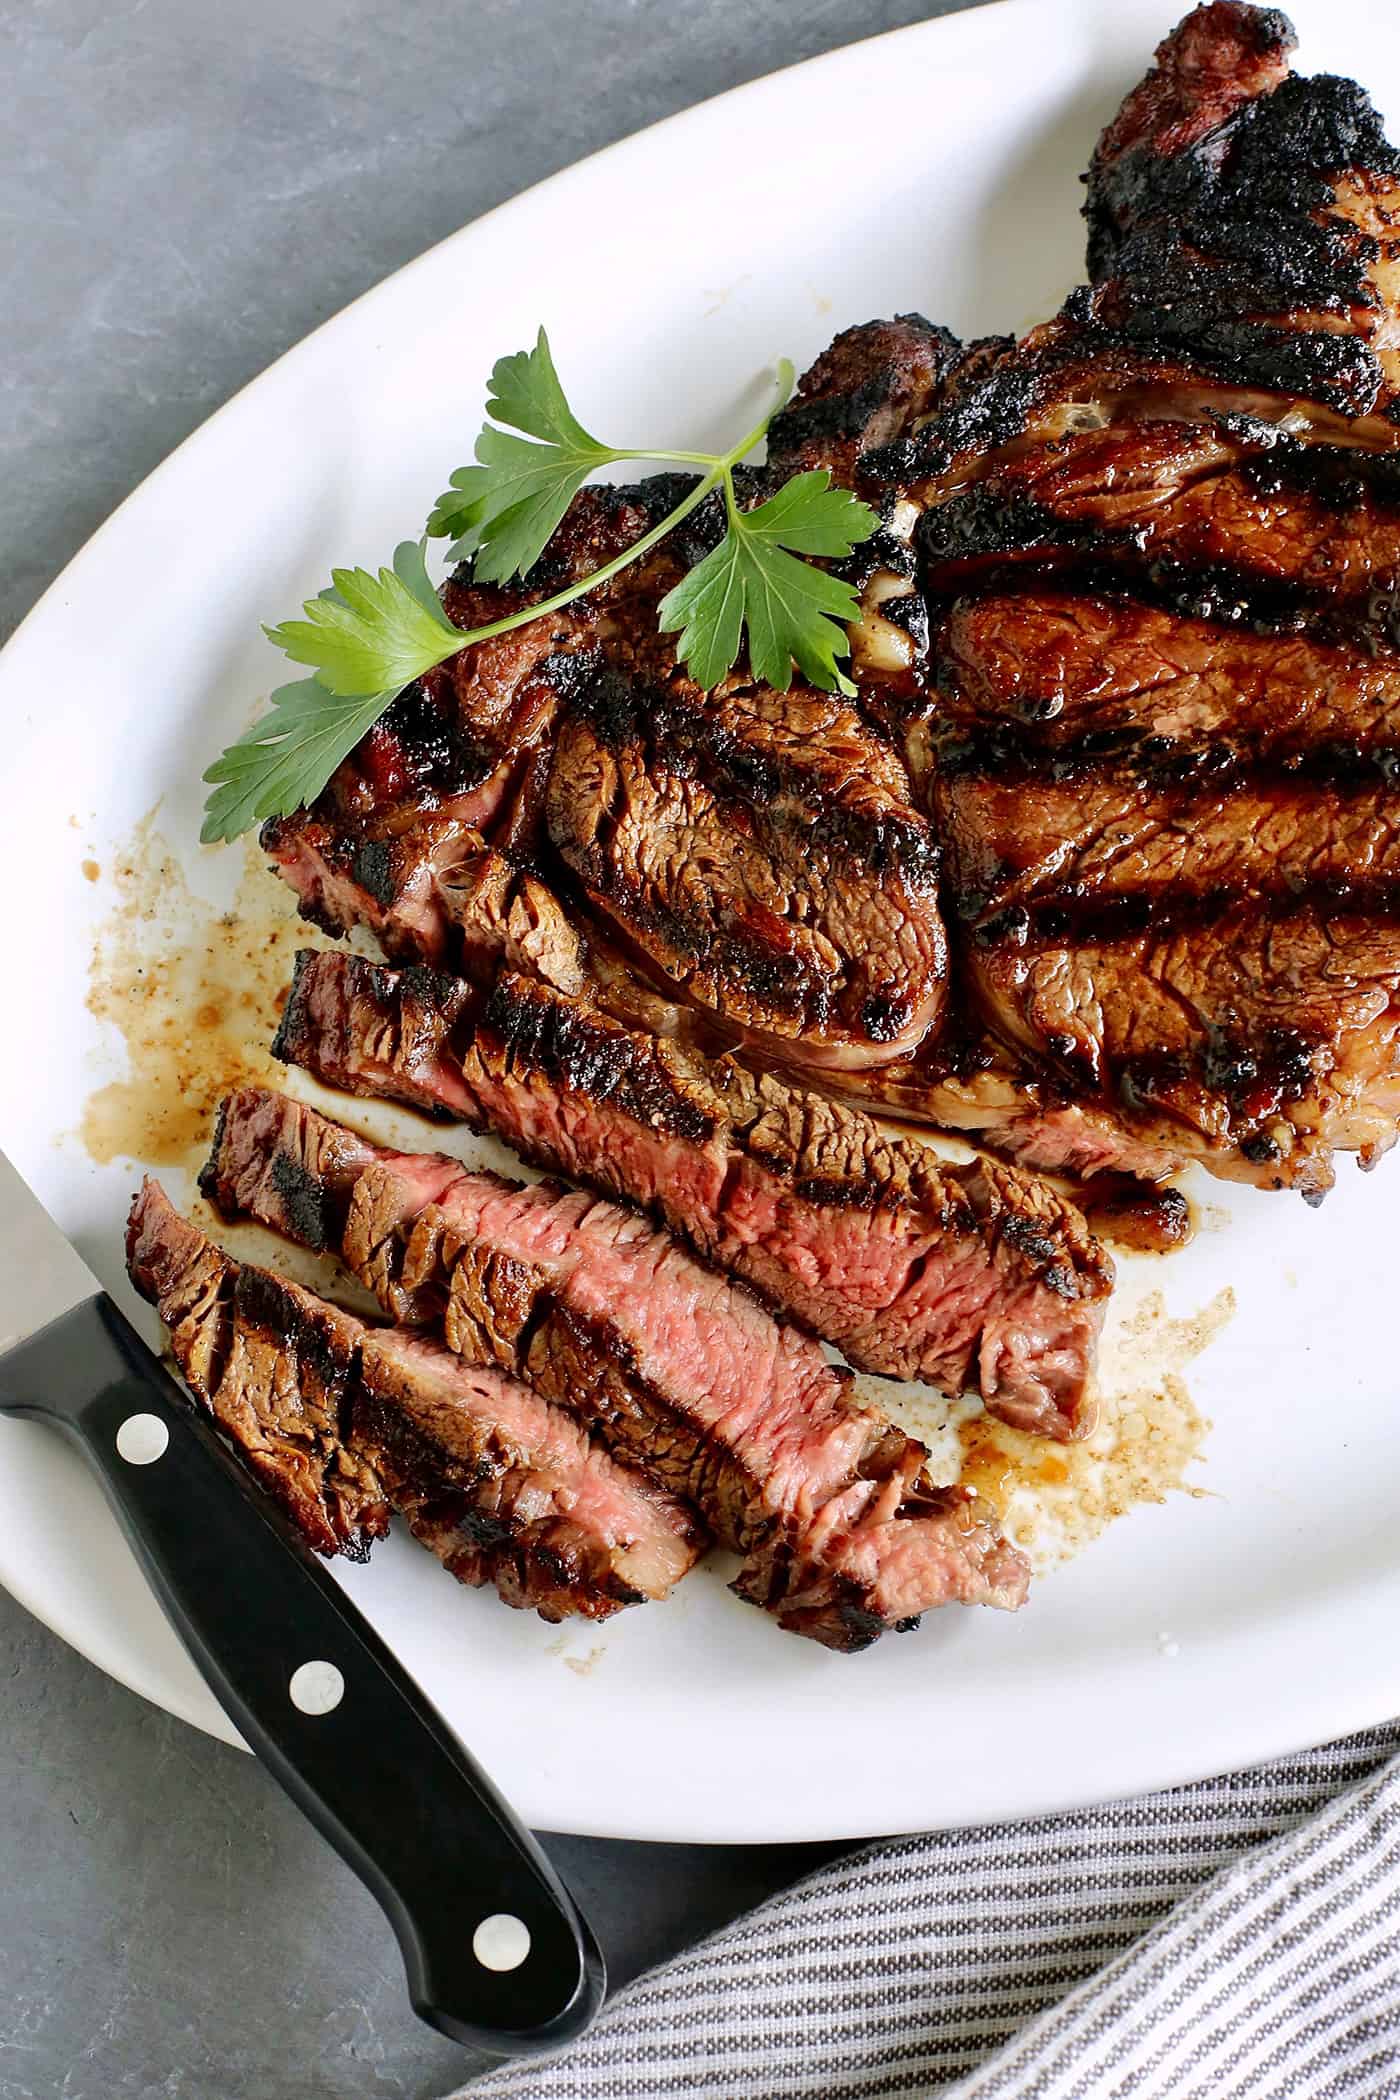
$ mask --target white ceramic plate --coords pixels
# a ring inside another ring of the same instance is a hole
[[[0,1047],[0,1141],[124,1304],[119,1234],[133,1169],[93,1166],[72,1134],[90,1089],[123,1069],[122,1041],[86,1012],[88,955],[114,900],[79,868],[86,853],[104,866],[152,803],[196,893],[227,894],[236,857],[198,851],[198,773],[274,678],[258,628],[322,583],[330,560],[376,560],[417,521],[476,430],[490,363],[547,323],[572,396],[593,428],[693,445],[743,428],[761,370],[781,351],[804,363],[844,324],[914,306],[966,333],[1021,327],[1050,312],[1079,269],[1078,179],[1096,131],[1178,10],[1174,0],[1116,0],[1112,7],[1010,1],[840,51],[697,108],[554,179],[444,243],[315,334],[212,420],[130,499],[54,586],[0,660],[7,751],[0,844],[12,1004]],[[1020,1815],[1204,1774],[1373,1722],[1400,1709],[1400,1494],[1394,1462],[1397,1159],[1366,1181],[1348,1167],[1321,1215],[1290,1198],[1205,1190],[1228,1213],[1148,1281],[1184,1316],[1231,1284],[1239,1310],[1187,1377],[1214,1429],[1196,1477],[1211,1494],[1133,1510],[1013,1617],[952,1611],[853,1660],[781,1636],[702,1571],[671,1604],[567,1637],[451,1584],[426,1555],[396,1540],[350,1582],[356,1598],[535,1824],[616,1836],[711,1840],[812,1839]],[[82,1465],[40,1427],[0,1421],[0,1580],[75,1646],[154,1701],[218,1734],[229,1730],[158,1613]],[[1304,66],[1356,73],[1400,117],[1400,20],[1358,0],[1301,9]]]

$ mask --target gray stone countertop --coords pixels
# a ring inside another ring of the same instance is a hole
[[[5,501],[0,510],[0,636],[9,631],[114,505],[209,413],[308,330],[438,239],[545,175],[667,114],[798,58],[948,9],[933,0],[872,0],[857,16],[839,0],[703,0],[403,0],[392,8],[348,0],[0,0],[6,115],[0,138],[0,443]],[[0,2100],[432,2100],[471,2072],[472,2059],[416,2022],[405,2004],[396,1949],[374,1904],[252,1761],[144,1704],[76,1656],[0,1594]],[[835,1848],[699,1848],[549,1838],[549,1849],[594,1920],[620,1982],[816,1865]]]

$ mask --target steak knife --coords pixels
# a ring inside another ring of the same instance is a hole
[[[602,2001],[606,1970],[593,1934],[542,1852],[423,1693],[137,1335],[4,1155],[0,1153],[0,1412],[51,1421],[76,1440],[95,1469],[167,1616],[242,1737],[380,1902],[399,1940],[414,2010],[450,2038],[505,2056],[556,2047],[583,2031]]]

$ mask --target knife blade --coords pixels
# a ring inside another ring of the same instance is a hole
[[[0,1412],[50,1421],[77,1442],[96,1471],[166,1614],[243,1739],[378,1899],[398,1937],[414,2010],[449,2037],[504,2056],[557,2047],[582,2031],[602,2001],[606,1970],[594,1936],[543,1853],[418,1686],[145,1345],[9,1161],[0,1153]]]

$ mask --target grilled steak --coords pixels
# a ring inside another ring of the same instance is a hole
[[[275,1050],[331,1085],[382,1095],[493,1130],[533,1163],[581,1179],[657,1214],[701,1254],[753,1285],[771,1304],[839,1347],[857,1366],[901,1377],[923,1377],[953,1393],[972,1385],[1005,1420],[1060,1437],[1083,1433],[1091,1418],[1088,1370],[1112,1271],[1077,1211],[1043,1184],[990,1161],[947,1167],[921,1144],[885,1135],[869,1118],[723,1060],[708,1062],[519,977],[503,975],[484,1002],[464,981],[420,970],[393,973],[346,954],[324,951],[301,956]]]
[[[570,1416],[500,1369],[472,1364],[423,1336],[388,1329],[369,1331],[363,1346],[355,1422],[356,1442],[370,1454],[395,1509],[457,1579],[472,1586],[492,1585],[507,1605],[532,1609],[551,1622],[577,1615],[600,1621],[629,1604],[662,1599],[693,1565],[709,1540],[688,1507],[600,1449]]]
[[[1155,65],[1098,142],[1088,176],[1089,268],[1094,290],[1081,306],[1100,323],[1155,343],[1171,343],[1265,384],[1360,415],[1390,402],[1397,393],[1395,213],[1400,202],[1400,162],[1366,96],[1349,80],[1290,76],[1293,31],[1283,14],[1230,0],[1196,9],[1159,47]]]
[[[603,1619],[627,1604],[664,1596],[695,1560],[706,1541],[687,1508],[595,1447],[571,1419],[499,1369],[472,1366],[421,1336],[371,1328],[270,1272],[234,1263],[175,1211],[158,1185],[148,1180],[134,1205],[128,1234],[128,1267],[135,1284],[161,1311],[180,1371],[258,1478],[273,1492],[317,1551],[364,1559],[371,1540],[387,1532],[390,1504],[458,1579],[473,1586],[493,1584],[505,1601],[555,1621],[574,1614]]]
[[[859,703],[763,693],[735,677],[702,703],[654,633],[657,595],[712,544],[719,518],[705,508],[654,557],[561,617],[469,652],[403,698],[311,812],[268,833],[273,853],[322,921],[375,925],[391,956],[484,973],[503,965],[691,1048],[786,1070],[842,1099],[979,1134],[1031,1167],[1162,1174],[1192,1155],[1222,1174],[1321,1194],[1337,1147],[1372,1161],[1393,1139],[1400,1098],[1395,894],[1386,859],[1400,637],[1400,162],[1354,83],[1291,75],[1292,30],[1276,12],[1215,0],[1183,21],[1099,143],[1088,175],[1089,281],[1029,337],[961,345],[913,315],[848,331],[813,368],[772,430],[770,477],[824,464],[881,509],[882,532],[846,566],[863,593],[853,644]],[[676,498],[673,476],[624,491],[585,490],[537,573],[510,595],[455,578],[444,602],[463,623],[542,595],[633,539]]]
[[[521,1187],[439,1157],[386,1153],[354,1139],[304,1105],[262,1090],[245,1088],[226,1102],[203,1186],[227,1213],[250,1214],[313,1245],[331,1245],[395,1318],[440,1323],[451,1348],[473,1361],[505,1366],[705,1513],[722,1544],[747,1557],[738,1591],[774,1611],[782,1625],[846,1650],[949,1600],[1018,1604],[1025,1589],[1025,1568],[974,1497],[929,1482],[926,1451],[875,1410],[852,1400],[849,1374],[831,1367],[817,1343],[775,1321],[744,1288],[708,1270],[633,1211],[546,1183]]]
[[[315,1551],[363,1561],[373,1540],[387,1534],[391,1510],[372,1462],[355,1445],[352,1420],[362,1323],[275,1274],[235,1263],[174,1209],[160,1184],[147,1177],[130,1210],[126,1242],[127,1270],[136,1288],[156,1306],[169,1335],[172,1353],[188,1385],[262,1484],[286,1510]]]
[[[364,923],[392,957],[479,967],[488,957],[532,969],[565,991],[578,989],[600,949],[615,960],[627,1020],[643,1017],[634,981],[692,1010],[719,1041],[745,1040],[802,1068],[875,1064],[918,1042],[941,1014],[948,958],[937,898],[939,856],[900,757],[847,702],[800,686],[783,695],[733,677],[707,697],[679,672],[655,621],[660,596],[723,529],[720,510],[707,504],[687,530],[571,617],[523,647],[516,633],[479,646],[402,696],[309,812],[268,826],[263,841],[310,916],[333,931]],[[671,478],[657,486],[586,489],[516,604],[591,567],[635,538],[677,495]],[[466,626],[508,608],[503,594],[458,577],[443,597],[449,615]]]
[[[1321,1195],[1339,1147],[1370,1163],[1393,1141],[1400,1110],[1400,927],[1391,861],[1400,558],[1400,431],[1396,426],[1400,163],[1354,84],[1290,76],[1291,30],[1280,15],[1220,0],[1186,18],[1099,144],[1089,176],[1090,282],[1047,326],[953,366],[921,427],[860,462],[862,475],[922,510],[916,536],[931,623],[929,693],[908,714],[908,756],[943,846],[960,1034],[861,1078],[865,1097],[987,1135],[1030,1164],[1159,1171],[1193,1155],[1221,1174]]]

